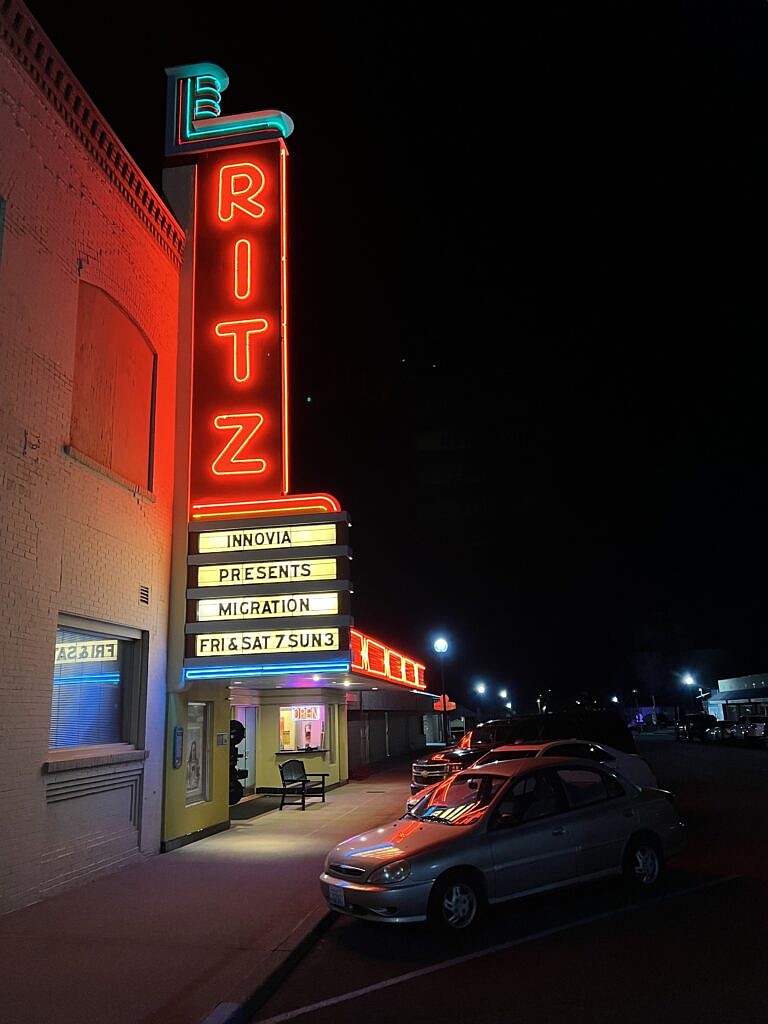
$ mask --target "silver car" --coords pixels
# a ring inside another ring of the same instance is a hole
[[[465,930],[479,923],[488,905],[618,874],[640,889],[647,890],[658,884],[665,860],[682,849],[686,827],[668,791],[638,787],[618,773],[592,761],[570,758],[510,760],[467,769],[430,788],[404,817],[343,841],[328,853],[319,882],[330,909],[361,919],[391,923],[430,922],[449,930]]]

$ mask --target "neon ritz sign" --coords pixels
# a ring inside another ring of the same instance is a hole
[[[196,163],[195,300],[190,466],[190,520],[341,510],[338,501],[328,494],[289,495],[286,279],[286,138],[293,130],[293,120],[278,109],[221,116],[221,97],[230,81],[218,64],[200,63],[167,68],[166,156],[177,158],[187,156]]]
[[[191,513],[215,506],[219,514],[234,508],[241,512],[249,500],[281,496],[288,491],[287,362],[287,337],[285,310],[285,161],[287,152],[281,138],[250,146],[201,155],[197,164],[197,220],[195,262],[195,302],[190,481]]]

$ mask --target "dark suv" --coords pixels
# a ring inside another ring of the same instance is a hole
[[[442,749],[413,762],[410,790],[414,794],[464,768],[471,766],[475,761],[494,747],[519,743],[531,743],[570,738],[586,739],[606,744],[628,753],[637,753],[635,743],[627,724],[614,712],[588,711],[519,716],[485,722],[465,734],[455,746]]]
[[[700,713],[685,714],[682,720],[676,724],[676,739],[684,739],[690,742],[696,739],[706,742],[708,739],[707,730],[716,724],[717,720],[713,714]]]

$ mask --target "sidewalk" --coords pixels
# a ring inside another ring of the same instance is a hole
[[[362,779],[328,792],[325,805],[313,798],[302,812],[297,804],[234,823],[227,831],[121,871],[45,901],[0,917],[0,1023],[5,1024],[214,1024],[244,1024],[295,962],[333,920],[320,894],[318,879],[326,852],[340,840],[402,814],[409,791],[409,758],[398,758]]]

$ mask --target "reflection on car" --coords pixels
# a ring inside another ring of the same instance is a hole
[[[404,817],[343,841],[328,853],[319,885],[330,908],[364,920],[397,923],[428,921],[449,930],[463,930],[477,925],[489,905],[609,876],[621,876],[643,891],[658,884],[665,861],[682,848],[686,829],[669,791],[639,787],[614,770],[584,759],[555,757],[515,759],[467,769],[429,788]]]
[[[578,757],[601,763],[618,771],[636,785],[643,786],[658,787],[658,782],[650,766],[640,755],[627,753],[612,747],[574,738],[570,738],[543,743],[502,745],[494,748],[475,761],[473,767],[498,761],[535,757],[553,757],[557,756]],[[406,811],[410,810],[424,794],[424,789],[406,800]]]

